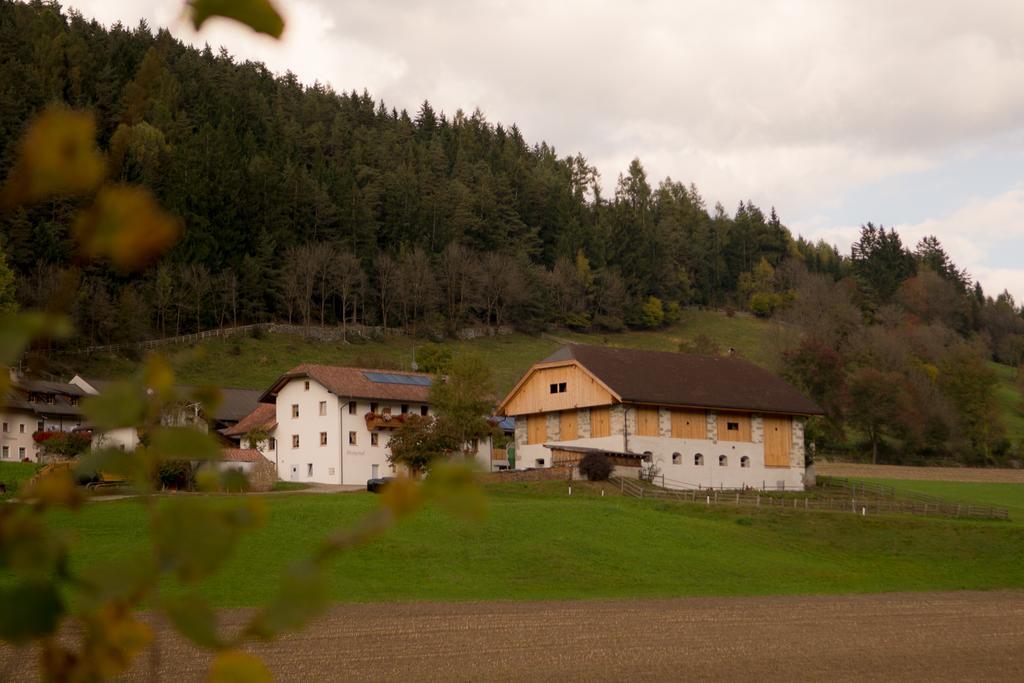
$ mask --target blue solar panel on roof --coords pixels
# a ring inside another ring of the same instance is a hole
[[[431,377],[401,375],[388,373],[364,372],[364,376],[369,380],[377,383],[398,384],[421,386],[431,386]]]

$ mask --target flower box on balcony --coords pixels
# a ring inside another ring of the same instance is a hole
[[[396,429],[404,423],[406,415],[402,414],[395,415],[369,412],[364,416],[366,421],[367,429],[371,431],[383,429]]]

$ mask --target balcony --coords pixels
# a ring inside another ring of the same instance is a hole
[[[369,412],[364,415],[368,431],[391,429],[396,429],[402,425],[408,416],[408,414],[401,414],[395,415]]]

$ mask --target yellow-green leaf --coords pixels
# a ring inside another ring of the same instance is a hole
[[[223,647],[223,642],[218,634],[218,621],[216,612],[197,594],[187,594],[171,598],[165,598],[163,602],[163,611],[178,631],[201,647],[216,649]]]
[[[255,616],[246,628],[247,633],[257,638],[268,640],[285,631],[300,629],[324,610],[329,600],[329,596],[322,566],[307,560],[293,565],[284,572],[277,595]]]
[[[147,395],[143,386],[133,382],[116,382],[105,388],[102,394],[88,397],[82,403],[83,411],[93,425],[104,431],[138,426],[144,422],[149,408]]]
[[[162,210],[148,191],[141,187],[127,186],[107,186],[98,191],[94,204],[79,214],[73,226],[73,232],[80,245],[82,254],[90,258],[107,258],[118,268],[124,271],[138,270],[148,265],[175,242],[181,230],[179,221]]]
[[[161,460],[187,460],[191,461],[206,460],[218,460],[221,456],[221,451],[219,446],[212,436],[189,427],[161,427],[156,429],[151,433],[149,451]]]
[[[263,663],[255,657],[239,651],[228,651],[221,654],[214,660],[207,679],[207,683],[270,683],[273,679]]]
[[[158,564],[163,571],[174,572],[182,581],[192,581],[208,575],[220,567],[231,553],[241,532],[263,524],[265,512],[260,501],[247,498],[229,506],[196,499],[174,501],[163,504],[153,515],[153,542]]]
[[[14,584],[6,584],[0,588],[0,603],[3,607],[0,611],[0,640],[18,644],[53,633],[65,608],[57,588],[52,582],[32,580]]]
[[[95,124],[92,114],[74,111],[61,107],[51,107],[38,116],[30,125],[20,144],[17,160],[7,179],[0,195],[3,204],[9,207],[41,200],[51,196],[89,193],[101,183],[105,174],[104,158],[95,144]]]
[[[234,20],[246,25],[256,31],[279,39],[284,27],[284,20],[269,0],[190,0],[193,24],[197,30],[211,17],[218,16]]]

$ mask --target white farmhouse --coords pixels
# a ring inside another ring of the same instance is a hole
[[[428,399],[432,376],[420,373],[302,364],[283,374],[259,399],[263,404],[232,427],[221,432],[226,436],[239,439],[242,448],[256,448],[277,466],[279,478],[291,481],[365,486],[368,479],[392,475],[396,470],[388,461],[390,435],[408,415],[433,415]],[[481,466],[490,469],[490,441],[477,445],[476,457]],[[249,436],[256,430],[268,437],[252,444]]]
[[[574,464],[589,452],[603,452],[619,465],[632,465],[634,474],[645,464],[656,467],[665,486],[679,488],[741,488],[802,489],[805,460],[803,429],[806,417],[821,414],[821,408],[781,379],[760,367],[734,357],[713,357],[570,344],[531,368],[502,402],[498,413],[515,417],[515,462],[518,469]]]
[[[0,410],[0,460],[19,461],[38,461],[40,449],[39,442],[50,432],[62,431],[69,432],[84,429],[80,400],[85,394],[79,386],[57,382],[23,378],[12,373],[11,384]]]

